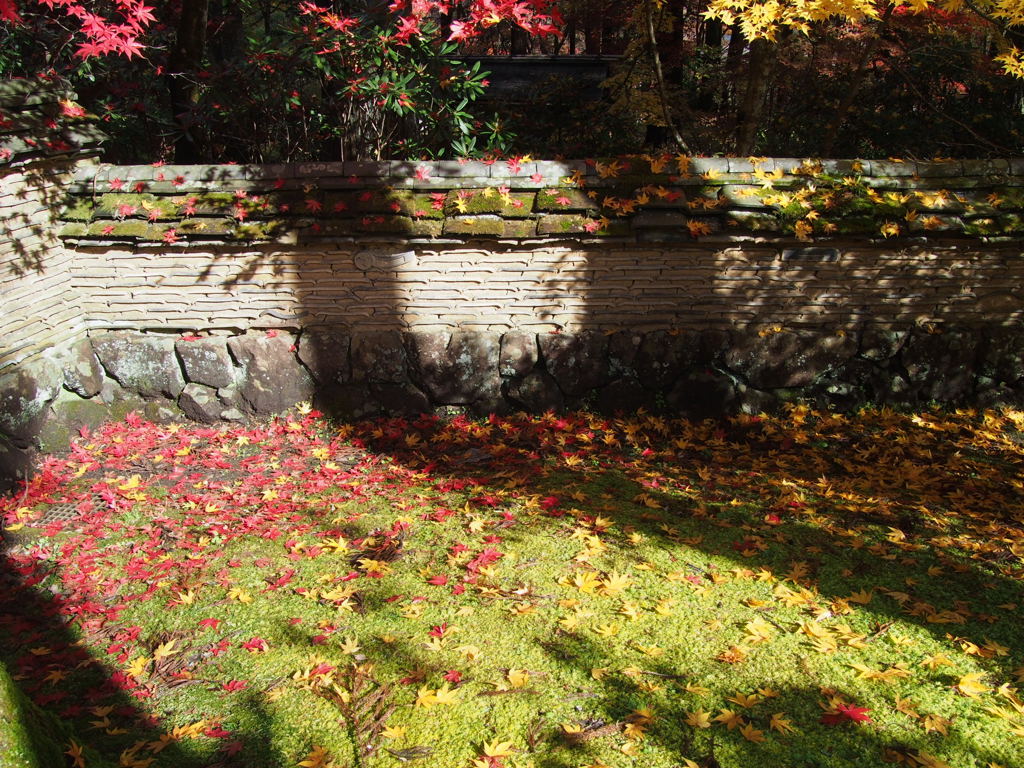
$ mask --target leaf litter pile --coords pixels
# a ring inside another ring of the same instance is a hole
[[[588,414],[376,421],[338,427],[307,407],[259,428],[155,425],[134,417],[83,434],[65,457],[51,457],[27,488],[0,502],[6,539],[0,594],[1,660],[70,766],[334,768],[417,765],[427,768],[645,768],[773,766],[1024,766],[1024,474],[1024,413],[1018,411],[828,414],[794,406],[781,415],[696,423],[651,416],[609,419]]]

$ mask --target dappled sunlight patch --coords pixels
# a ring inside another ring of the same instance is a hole
[[[783,414],[694,423],[644,414],[614,420],[589,414],[377,421],[338,427],[308,408],[256,427],[155,425],[134,417],[85,432],[65,456],[51,457],[24,491],[0,502],[6,539],[0,618],[1,660],[38,714],[67,723],[49,734],[73,764],[143,766],[386,766],[416,761],[433,766],[634,766],[797,764],[1015,765],[1024,760],[1024,651],[1017,625],[1024,600],[1023,414],[1016,411],[831,414],[794,406]]]

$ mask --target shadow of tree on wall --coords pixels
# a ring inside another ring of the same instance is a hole
[[[0,224],[0,236],[4,245],[0,248],[0,259],[9,273],[23,278],[30,273],[43,274],[46,270],[48,256],[53,256],[60,244],[55,235],[61,224],[60,216],[68,200],[67,187],[78,161],[66,160],[62,162],[47,161],[9,170],[1,181],[6,186],[4,198],[5,208]]]

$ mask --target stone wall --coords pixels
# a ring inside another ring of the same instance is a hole
[[[27,471],[31,459],[25,450],[37,442],[38,431],[50,412],[49,407],[63,384],[62,363],[58,358],[66,347],[85,335],[83,307],[71,279],[72,253],[66,250],[58,236],[62,215],[76,171],[98,152],[101,135],[71,108],[73,94],[58,87],[43,86],[37,81],[24,80],[0,83],[0,486],[4,477]]]
[[[60,425],[80,417],[100,421],[111,411],[141,410],[153,419],[183,416],[206,424],[276,414],[301,401],[310,401],[331,414],[347,419],[429,412],[497,413],[587,407],[611,414],[644,407],[702,418],[740,410],[756,413],[796,400],[846,410],[873,402],[908,407],[935,401],[947,404],[1019,402],[1024,382],[1024,338],[1015,328],[998,325],[901,328],[867,325],[851,331],[795,328],[583,331],[572,333],[454,330],[351,330],[336,326],[306,328],[299,332],[276,329],[179,335],[155,332],[119,331],[93,332],[66,357],[65,391],[52,404]]]
[[[284,166],[113,167],[83,162],[96,146],[69,96],[46,99],[24,88],[8,100],[0,143],[5,240],[0,246],[0,475],[10,477],[28,467],[33,449],[61,447],[72,429],[138,409],[151,418],[226,422],[268,416],[306,399],[345,419],[378,414],[590,407],[609,412],[643,407],[698,416],[769,409],[794,399],[846,410],[870,402],[905,406],[1021,402],[1023,390],[1024,161],[906,162],[644,158],[572,163],[325,163]],[[52,114],[48,144],[34,139],[33,108]]]

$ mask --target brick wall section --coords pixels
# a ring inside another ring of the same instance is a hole
[[[191,331],[328,325],[356,330],[400,329],[572,331],[586,329],[728,328],[762,324],[802,327],[847,328],[867,323],[900,326],[930,323],[1019,325],[1024,307],[1024,263],[1019,248],[1006,244],[983,247],[871,247],[861,243],[836,244],[835,249],[807,255],[784,248],[753,245],[719,249],[694,247],[545,243],[536,245],[450,245],[443,247],[389,245],[281,249],[169,248],[81,248],[68,263],[71,287],[80,297],[84,320],[90,328],[143,328]]]
[[[85,120],[64,114],[62,102],[70,105],[71,93],[29,81],[17,81],[0,84],[0,326],[0,369],[81,334],[84,327],[79,297],[71,286],[71,266],[74,256],[56,235],[60,228],[59,215],[67,201],[69,188],[79,163],[95,152],[99,135]]]

